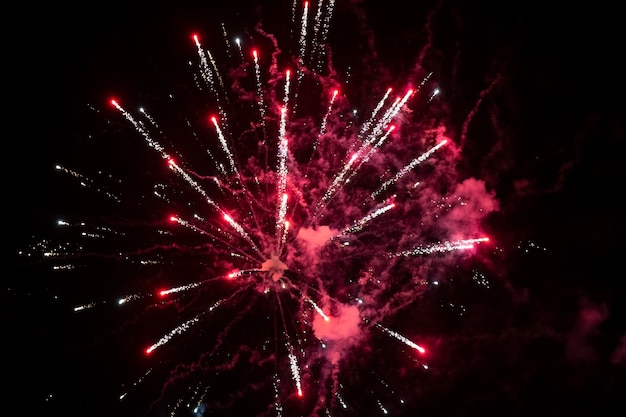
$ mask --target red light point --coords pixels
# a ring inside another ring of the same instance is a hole
[[[252,52],[253,56],[255,60],[259,57],[257,55],[257,51],[255,48]]]
[[[192,36],[192,37],[196,44],[197,43],[199,42],[199,38],[197,34],[194,33]]]
[[[111,99],[110,102],[110,104],[116,107],[118,107],[118,103],[116,99]]]
[[[178,222],[178,220],[177,216],[170,216],[169,220],[173,222]]]

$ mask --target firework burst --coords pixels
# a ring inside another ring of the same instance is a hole
[[[196,54],[190,57],[191,88],[173,93],[163,102],[134,110],[130,100],[111,98],[109,107],[96,110],[108,120],[104,134],[142,145],[128,179],[117,181],[60,165],[56,169],[102,199],[93,209],[106,211],[106,222],[59,221],[59,226],[79,235],[62,245],[45,241],[34,247],[59,270],[86,271],[101,268],[90,280],[110,274],[108,281],[95,284],[94,298],[78,303],[74,310],[78,315],[109,308],[112,299],[131,321],[117,334],[143,355],[131,369],[144,369],[121,386],[120,401],[130,403],[157,380],[162,386],[148,410],[166,410],[171,415],[237,413],[241,415],[363,415],[363,410],[374,409],[381,415],[404,406],[407,389],[389,382],[393,375],[425,373],[429,370],[430,337],[414,324],[425,319],[409,319],[422,299],[448,275],[451,267],[474,255],[478,245],[488,242],[479,225],[498,205],[480,180],[459,177],[454,168],[460,157],[460,141],[449,136],[443,120],[425,116],[439,94],[436,75],[420,67],[396,86],[367,85],[366,103],[352,103],[349,84],[339,78],[327,45],[334,9],[334,2],[293,3],[291,48],[282,51],[276,38],[259,27],[247,38],[232,38],[224,24],[217,53],[196,33],[189,37]],[[166,111],[174,109],[177,116],[191,103],[203,103],[177,121]]]

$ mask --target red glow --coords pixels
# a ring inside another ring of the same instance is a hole
[[[255,60],[259,57],[257,55],[257,51],[255,48],[252,52],[253,56]]]
[[[146,355],[150,355],[152,352],[152,351],[151,347],[149,347],[145,349],[145,353]]]
[[[238,276],[239,271],[234,271],[230,273],[226,276],[230,279],[232,279]]]
[[[199,38],[197,34],[194,33],[192,36],[192,37],[196,44],[197,43],[199,42]]]
[[[173,222],[178,222],[178,220],[177,216],[170,216],[169,220]]]
[[[214,124],[217,124],[217,120],[215,116],[211,116],[210,119]]]
[[[110,100],[110,104],[116,107],[118,106],[118,104],[117,100],[113,98],[113,99]]]
[[[164,297],[168,294],[167,290],[162,290],[158,292],[158,294],[160,297]]]

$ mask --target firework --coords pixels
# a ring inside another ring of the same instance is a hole
[[[418,329],[400,318],[445,278],[446,266],[456,264],[489,239],[480,232],[480,221],[497,206],[481,181],[470,178],[460,181],[453,168],[459,157],[458,143],[449,136],[441,121],[422,117],[412,108],[427,108],[440,93],[433,72],[418,70],[396,88],[372,86],[366,103],[351,103],[348,85],[342,85],[326,52],[335,2],[293,4],[292,15],[294,54],[281,50],[275,38],[258,27],[254,37],[230,39],[225,24],[221,28],[227,51],[216,53],[204,45],[201,34],[191,35],[197,55],[191,67],[194,100],[204,100],[206,112],[183,121],[184,131],[169,131],[148,105],[135,112],[119,98],[110,99],[111,107],[102,111],[125,139],[143,143],[155,180],[137,177],[151,192],[114,191],[112,187],[97,187],[91,177],[60,165],[57,169],[107,201],[122,214],[135,210],[135,217],[105,226],[78,225],[63,221],[60,226],[83,228],[81,244],[44,246],[56,269],[89,269],[88,257],[128,265],[141,272],[110,292],[135,289],[116,298],[116,307],[128,309],[135,327],[147,321],[151,330],[131,344],[144,343],[144,370],[121,386],[120,400],[127,403],[146,381],[159,381],[163,386],[149,410],[165,410],[172,415],[239,410],[261,415],[335,415],[339,412],[362,415],[364,397],[383,413],[404,406],[404,396],[384,380],[389,377],[379,366],[363,366],[362,356],[380,363],[380,350],[398,352],[412,373],[428,371],[429,345]],[[75,305],[76,314],[88,314],[108,303],[102,297]],[[346,387],[364,380],[361,396]]]

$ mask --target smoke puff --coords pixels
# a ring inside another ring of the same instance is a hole
[[[325,341],[334,341],[346,339],[357,336],[359,332],[360,317],[358,307],[354,306],[339,305],[337,309],[337,314],[327,321],[319,315],[315,316],[313,323],[313,329],[317,337]]]
[[[329,320],[325,320],[322,316],[316,315],[313,321],[312,327],[315,335],[326,344],[325,354],[332,364],[336,364],[342,356],[342,352],[357,342],[360,331],[359,324],[361,320],[358,307],[339,304],[336,308],[335,314]]]
[[[298,232],[297,238],[303,245],[309,258],[314,259],[318,258],[317,254],[318,254],[320,248],[324,246],[330,239],[338,234],[338,231],[334,230],[327,226],[319,226],[315,228],[301,228]]]

